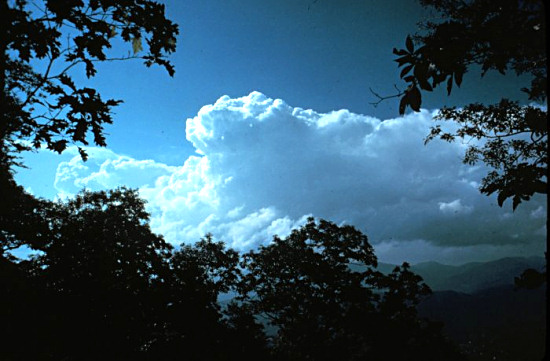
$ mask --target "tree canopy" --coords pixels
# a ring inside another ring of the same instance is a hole
[[[406,38],[405,48],[393,50],[401,71],[400,76],[407,84],[407,89],[395,96],[400,97],[399,112],[403,115],[408,107],[417,112],[422,104],[422,92],[429,92],[440,86],[444,86],[450,96],[454,85],[460,87],[465,73],[479,69],[482,76],[491,70],[504,74],[509,72],[530,77],[530,82],[520,89],[527,94],[528,99],[541,105],[520,105],[518,101],[503,99],[498,104],[490,105],[476,103],[457,107],[444,107],[434,119],[441,121],[455,121],[459,128],[453,132],[445,132],[440,125],[434,126],[426,139],[427,143],[436,137],[451,142],[458,138],[479,140],[468,147],[464,159],[465,163],[474,164],[481,160],[492,169],[481,183],[480,191],[488,195],[497,192],[500,207],[510,197],[514,209],[523,201],[528,200],[535,194],[547,194],[548,132],[547,107],[547,72],[546,15],[544,2],[539,0],[508,0],[496,2],[488,0],[456,1],[435,0],[420,0],[421,4],[432,12],[433,16],[420,24],[422,31]]]
[[[327,221],[310,219],[307,224],[283,239],[276,236],[271,244],[242,255],[207,236],[193,245],[183,245],[175,249],[149,230],[149,217],[136,191],[121,188],[110,191],[94,192],[84,191],[68,201],[53,203],[41,208],[45,235],[44,240],[33,245],[40,252],[26,260],[0,259],[0,286],[3,296],[0,319],[10,332],[1,352],[10,360],[39,359],[94,360],[101,358],[148,360],[175,360],[184,356],[193,360],[234,360],[251,359],[302,360],[354,360],[361,357],[383,357],[388,360],[459,359],[459,354],[442,335],[440,326],[417,316],[415,305],[430,292],[419,276],[410,272],[406,263],[387,276],[376,270],[376,258],[366,236],[351,226],[339,226]],[[235,297],[224,305],[220,297]],[[269,330],[275,327],[276,336]]]
[[[376,270],[377,260],[366,236],[352,226],[338,226],[331,222],[310,218],[306,224],[283,239],[275,236],[272,243],[243,255],[242,265],[246,271],[239,288],[239,303],[259,319],[263,319],[276,333],[273,339],[273,354],[276,359],[293,360],[347,360],[370,359],[401,360],[421,360],[459,359],[458,355],[443,337],[437,325],[417,317],[416,304],[431,292],[421,278],[409,271],[407,263],[397,268],[388,276]]]

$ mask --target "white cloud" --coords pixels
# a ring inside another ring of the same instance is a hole
[[[470,206],[463,205],[462,206],[460,198],[448,203],[444,202],[439,202],[439,209],[442,213],[447,214],[471,213],[474,207]]]
[[[543,218],[545,219],[547,217],[547,213],[546,209],[542,206],[539,206],[537,209],[533,210],[530,214],[531,217],[536,219]]]
[[[74,148],[69,148],[67,152],[74,154],[73,158],[68,161],[62,162],[58,164],[54,186],[59,192],[65,195],[69,195],[74,194],[83,188],[92,189],[99,189],[114,188],[118,186],[125,185],[131,187],[141,187],[154,184],[159,177],[171,174],[175,172],[177,168],[158,163],[151,160],[136,160],[130,157],[117,154],[108,149],[100,148],[88,148],[89,160],[83,163],[80,156]]]
[[[430,130],[432,113],[425,110],[395,119],[381,120],[343,110],[324,114],[289,106],[281,100],[273,100],[256,91],[247,96],[235,99],[223,96],[214,104],[203,107],[195,117],[187,120],[187,139],[195,146],[197,154],[187,158],[179,168],[148,160],[138,160],[116,154],[108,150],[93,150],[90,161],[83,163],[76,157],[59,165],[55,186],[60,192],[73,193],[83,186],[95,189],[112,187],[123,184],[140,188],[142,194],[149,202],[153,230],[163,233],[170,242],[194,242],[209,231],[238,249],[247,249],[270,240],[272,234],[285,235],[311,215],[354,225],[367,233],[373,244],[392,239],[397,241],[420,240],[438,247],[467,247],[479,244],[496,245],[543,237],[535,234],[545,221],[529,215],[545,205],[540,197],[522,205],[504,221],[505,211],[497,206],[494,197],[484,197],[475,187],[487,170],[482,167],[472,167],[462,164],[463,144],[434,141],[424,146],[423,139]],[[517,234],[519,239],[513,239],[510,234]]]

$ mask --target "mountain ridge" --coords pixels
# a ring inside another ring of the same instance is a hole
[[[434,291],[447,291],[447,290],[471,294],[476,292],[495,287],[506,286],[513,286],[515,277],[519,276],[525,269],[532,268],[542,271],[546,260],[542,257],[532,256],[530,257],[508,257],[486,262],[471,262],[460,265],[448,265],[433,261],[424,262],[413,265],[410,268],[413,272],[421,276],[426,284]],[[378,269],[384,273],[389,273],[396,266],[388,263],[380,263]]]

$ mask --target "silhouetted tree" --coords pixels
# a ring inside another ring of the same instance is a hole
[[[45,207],[45,202],[35,199],[15,184],[11,172],[20,152],[44,147],[61,153],[69,144],[88,145],[88,133],[93,133],[93,142],[101,147],[105,145],[103,125],[112,122],[111,109],[121,101],[112,99],[104,100],[97,90],[76,85],[71,76],[82,65],[87,77],[96,75],[96,64],[100,62],[138,58],[144,60],[146,66],[157,64],[165,67],[171,76],[174,70],[165,55],[174,52],[178,27],[164,17],[164,5],[151,1],[113,1],[107,0],[45,1],[37,2],[1,0],[0,45],[0,196],[0,241],[3,252],[1,257],[6,257],[5,251],[17,248],[24,244],[31,247],[38,242],[42,242],[46,236],[41,207]],[[112,44],[121,40],[132,44],[133,55],[118,57],[109,53]],[[83,149],[78,149],[85,160],[86,155]]]
[[[202,240],[192,245],[183,245],[171,255],[169,261],[170,273],[161,289],[164,306],[158,315],[161,319],[158,335],[150,345],[150,354],[161,360],[172,360],[181,359],[182,355],[191,360],[228,360],[237,359],[231,351],[232,344],[228,342],[230,335],[230,330],[224,319],[219,300],[220,295],[232,290],[240,275],[238,268],[239,256],[234,250],[226,248],[223,242],[213,242],[211,235],[206,235]],[[235,342],[247,343],[246,338]]]
[[[136,192],[123,189],[105,193],[83,193],[74,200],[64,204],[37,199],[15,183],[12,173],[20,152],[42,147],[61,152],[70,144],[87,145],[91,133],[93,144],[105,146],[103,126],[112,122],[111,110],[120,100],[103,99],[97,90],[76,85],[71,76],[82,67],[88,79],[96,74],[96,63],[137,58],[144,60],[146,66],[161,65],[172,75],[175,70],[165,56],[175,50],[177,26],[164,17],[164,5],[148,0],[111,1],[107,0],[45,1],[33,2],[0,0],[0,46],[0,226],[0,282],[3,299],[1,314],[2,324],[8,335],[2,353],[7,359],[85,359],[100,355],[132,353],[142,343],[150,327],[147,312],[152,311],[150,292],[162,278],[156,273],[167,267],[165,260],[169,247],[161,238],[151,233],[148,227],[148,217]],[[10,255],[10,251],[25,246],[43,252],[30,261],[21,261]],[[111,45],[121,41],[131,44],[133,53],[121,57],[110,52]],[[86,160],[86,152],[79,148],[81,156]]]
[[[520,89],[527,94],[529,100],[540,105],[522,105],[517,101],[506,99],[491,105],[475,103],[458,107],[443,107],[435,117],[435,121],[451,121],[458,125],[455,131],[444,131],[440,125],[433,126],[425,142],[438,138],[450,142],[461,139],[470,141],[463,162],[473,165],[481,161],[492,169],[481,181],[480,192],[487,195],[497,193],[497,202],[501,207],[510,197],[514,211],[522,201],[527,201],[535,194],[547,194],[548,166],[547,71],[548,66],[546,41],[546,3],[540,0],[508,0],[496,2],[488,0],[455,1],[439,0],[420,0],[421,4],[432,12],[433,16],[421,23],[422,31],[413,37],[407,36],[404,49],[394,49],[395,60],[402,69],[400,75],[408,85],[405,91],[389,97],[378,96],[380,101],[392,97],[400,97],[399,112],[403,115],[407,107],[419,112],[422,101],[422,92],[444,85],[449,96],[454,85],[460,87],[464,74],[474,69],[480,69],[482,78],[488,71],[497,71],[502,74],[513,72],[517,75],[523,75],[531,81]],[[515,280],[518,287],[536,288],[546,281],[546,271],[528,270]]]
[[[436,0],[420,0],[421,4],[432,11],[433,17],[421,23],[422,32],[413,37],[407,37],[404,49],[394,49],[401,72],[401,77],[408,85],[406,90],[393,96],[400,97],[399,113],[403,115],[407,107],[419,112],[422,102],[421,91],[430,91],[444,84],[449,95],[454,84],[460,86],[465,73],[473,69],[481,68],[482,76],[489,71],[495,70],[503,74],[513,70],[517,75],[529,75],[531,83],[522,88],[531,101],[547,103],[547,64],[545,3],[539,0],[508,0],[496,2],[488,0],[458,1]],[[517,101],[502,99],[499,103],[492,105],[476,103],[459,107],[444,108],[436,115],[435,120],[454,121],[459,127],[455,132],[444,132],[439,125],[433,127],[425,142],[438,138],[451,142],[457,138],[481,140],[481,143],[471,143],[464,157],[464,163],[474,164],[481,160],[493,170],[482,180],[480,191],[488,195],[497,192],[500,207],[510,197],[514,210],[523,200],[528,200],[535,194],[547,194],[548,132],[547,110],[536,106],[520,106]],[[382,100],[390,97],[378,97]]]
[[[26,341],[31,344],[38,341],[42,347],[35,350],[44,358],[79,360],[109,357],[123,358],[140,353],[143,346],[150,340],[162,302],[157,290],[168,274],[168,259],[171,248],[162,238],[152,233],[149,228],[149,216],[144,209],[144,204],[135,191],[122,188],[106,192],[83,192],[65,203],[52,204],[52,210],[47,213],[51,239],[40,248],[41,253],[30,260],[21,262],[20,267],[27,270],[32,283],[39,284],[44,291],[39,301],[46,318],[41,324],[33,326],[43,331],[39,338]]]
[[[546,269],[542,270],[537,270],[532,268],[528,268],[519,276],[514,278],[514,283],[516,288],[521,289],[536,289],[543,285],[547,280],[547,276],[546,278],[547,273]],[[545,268],[547,267],[545,264]]]
[[[193,245],[183,245],[176,251],[159,236],[151,232],[144,202],[135,190],[120,188],[115,190],[96,192],[83,191],[74,198],[63,202],[44,202],[39,214],[44,228],[39,242],[29,242],[38,253],[26,261],[9,256],[8,248],[0,263],[0,290],[3,296],[0,311],[0,320],[7,333],[3,340],[8,342],[2,348],[3,357],[9,360],[39,359],[44,360],[95,360],[100,359],[175,360],[184,357],[191,360],[218,360],[267,359],[267,347],[263,333],[249,327],[251,318],[240,309],[236,312],[225,311],[220,304],[220,295],[234,293],[241,276],[238,253],[219,242],[214,242],[210,235]],[[29,240],[38,232],[29,232]]]
[[[46,243],[50,236],[47,212],[51,202],[35,198],[15,183],[5,164],[0,164],[0,296],[0,324],[2,324],[2,346],[0,352],[5,360],[14,360],[37,359],[38,349],[43,350],[43,346],[47,343],[47,337],[43,336],[43,327],[51,313],[45,303],[45,290],[44,285],[33,281],[26,270],[10,252],[18,249],[23,246],[37,248],[42,246]],[[28,348],[30,339],[34,347]]]
[[[226,340],[227,348],[228,352],[233,355],[235,360],[264,360],[268,361],[272,359],[271,345],[269,341],[270,336],[265,333],[264,325],[259,322],[252,306],[248,303],[233,299],[226,304],[223,311],[224,317],[228,332]]]
[[[376,258],[366,236],[350,226],[339,227],[327,221],[312,220],[285,239],[275,238],[272,244],[241,256],[221,242],[214,242],[209,234],[195,245],[184,245],[175,251],[160,237],[151,232],[144,202],[134,190],[121,188],[105,192],[84,192],[65,202],[48,203],[40,209],[47,236],[33,247],[41,252],[28,260],[1,263],[0,285],[5,296],[0,318],[10,332],[3,352],[10,360],[39,359],[94,360],[100,358],[144,360],[176,360],[183,356],[192,360],[278,359],[351,360],[369,357],[389,359],[453,359],[458,356],[442,336],[440,328],[430,322],[418,319],[415,306],[429,291],[418,276],[409,271],[406,263],[388,276],[376,271]],[[259,320],[264,319],[278,332],[271,340]],[[219,296],[237,293],[238,297],[224,307]]]
[[[306,225],[294,231],[285,240],[274,236],[273,243],[243,255],[243,266],[246,270],[240,290],[239,301],[277,332],[272,341],[275,358],[283,360],[357,360],[362,359],[409,360],[452,359],[457,356],[446,342],[436,327],[416,318],[416,303],[430,291],[421,281],[420,277],[411,273],[406,265],[399,267],[388,277],[376,271],[377,261],[367,237],[351,226],[339,226],[327,221],[309,219]]]
[[[49,227],[47,223],[45,214],[51,203],[45,200],[36,198],[31,195],[15,182],[7,167],[0,166],[0,208],[0,243],[1,251],[0,256],[9,258],[9,251],[14,250],[24,245],[31,247],[41,247],[49,238]]]

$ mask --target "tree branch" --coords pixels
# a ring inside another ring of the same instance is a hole
[[[402,91],[394,84],[394,88],[397,90],[397,94],[395,94],[387,96],[382,96],[377,93],[371,88],[369,87],[370,92],[376,97],[380,100],[373,102],[369,102],[369,104],[374,105],[372,106],[376,107],[383,101],[388,99],[397,98],[403,96],[406,92]]]
[[[39,89],[41,89],[48,80],[48,76],[54,61],[57,58],[52,55],[49,59],[50,59],[46,70],[43,76],[41,76],[42,80],[39,85],[38,85],[27,95],[27,99],[23,102],[22,107],[25,107],[30,101]]]

